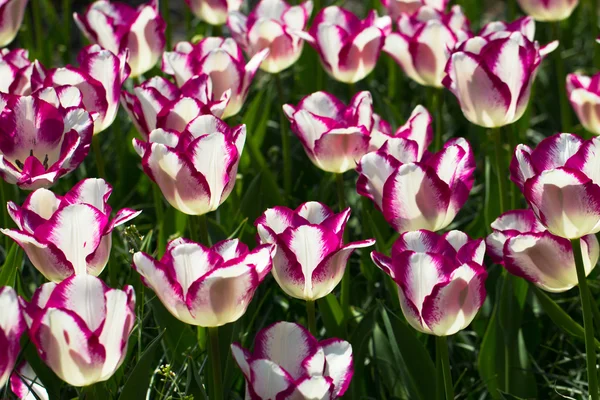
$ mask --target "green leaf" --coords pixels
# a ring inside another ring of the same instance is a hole
[[[323,298],[317,300],[317,304],[324,324],[327,331],[327,337],[340,337],[345,335],[342,328],[343,318],[343,312],[338,300],[333,293],[331,293]]]
[[[20,267],[22,263],[23,253],[21,249],[17,243],[13,243],[10,249],[0,272],[0,287],[7,286],[14,287],[16,278],[17,272]]]
[[[120,400],[133,400],[137,399],[142,400],[146,399],[146,391],[142,389],[149,387],[152,372],[155,366],[155,361],[156,350],[161,347],[159,345],[162,338],[165,333],[165,329],[151,342],[146,347],[146,349],[137,362],[137,363],[132,371],[129,375],[121,393],[119,397]]]
[[[170,314],[168,310],[161,303],[158,298],[154,298],[150,302],[153,312],[155,318],[158,326],[165,329],[164,341],[169,351],[167,355],[171,363],[178,366],[185,363],[185,359],[184,354],[190,349],[195,347],[197,342],[196,337],[190,326],[183,323]]]

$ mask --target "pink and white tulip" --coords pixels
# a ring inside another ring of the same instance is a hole
[[[537,219],[533,211],[529,209],[510,211],[501,215],[491,225],[493,231],[486,239],[488,253],[494,262],[503,265],[512,274],[527,279],[545,291],[554,292],[564,292],[578,285],[578,281],[571,243],[566,239],[551,234]],[[591,234],[580,238],[584,268],[586,277],[593,269],[599,259],[600,246],[595,235]]]
[[[7,183],[16,184],[21,188],[30,190],[53,185],[62,176],[76,169],[88,153],[93,133],[93,120],[91,114],[83,107],[81,93],[76,87],[62,87],[57,89],[49,88],[38,91],[30,96],[0,95],[0,159],[0,174]]]
[[[291,6],[284,0],[261,0],[248,17],[238,12],[229,13],[228,25],[233,37],[242,47],[248,56],[252,57],[265,49],[269,49],[269,54],[261,64],[261,69],[270,73],[279,73],[292,65],[300,58],[302,51],[306,34],[302,32],[305,28],[313,9],[313,3],[309,0],[297,6]]]
[[[331,293],[341,280],[349,258],[355,249],[367,247],[374,244],[375,240],[371,239],[343,244],[343,233],[351,212],[350,207],[338,214],[333,213],[327,206],[317,202],[306,202],[294,210],[280,206],[269,209],[255,221],[258,232],[258,237],[261,244],[269,243],[277,245],[273,261],[273,276],[284,292],[295,298],[307,300],[315,300],[326,296]]]
[[[351,12],[336,6],[330,6],[321,10],[314,20],[307,36],[309,43],[314,46],[319,53],[323,66],[330,76],[339,81],[347,83],[354,83],[360,81],[373,71],[385,42],[386,36],[390,34],[392,29],[392,22],[389,16],[378,17],[376,11],[372,10],[365,19],[361,20]]]
[[[471,36],[468,22],[460,6],[454,6],[448,14],[428,6],[423,6],[413,14],[402,14],[397,21],[399,31],[391,33],[386,39],[383,51],[390,54],[412,80],[422,85],[442,88],[442,80],[445,75],[445,67],[450,56],[451,51],[457,43],[465,40]]]
[[[585,129],[594,134],[600,135],[600,73],[590,77],[578,74],[568,74],[567,79],[566,88],[571,105]]]
[[[116,371],[125,359],[129,336],[135,322],[135,293],[133,287],[127,285],[123,290],[111,289],[99,278],[86,274],[72,276],[59,283],[46,283],[37,289],[29,304],[22,300],[25,319],[29,328],[29,337],[41,358],[61,379],[73,386],[86,386],[108,380]]]
[[[26,327],[22,314],[17,295],[14,289],[10,287],[0,287],[0,308],[2,311],[0,314],[0,347],[2,350],[0,353],[0,390],[2,390],[5,384],[9,379],[20,351],[20,338]]]
[[[128,63],[131,69],[131,77],[137,77],[145,73],[155,66],[165,47],[165,33],[166,25],[159,13],[158,0],[151,0],[147,3],[140,5],[137,9],[121,2],[105,0],[100,0],[91,4],[83,14],[74,13],[74,19],[79,28],[90,42],[98,45],[114,54],[123,57],[127,51],[129,55]]]
[[[575,8],[576,8],[580,0],[517,0],[517,1],[524,12],[538,21],[561,21],[569,18]]]
[[[215,210],[225,201],[233,189],[236,180],[238,164],[241,157],[246,137],[246,125],[230,128],[226,123],[212,115],[200,115],[187,124],[183,131],[156,129],[151,132],[147,142],[136,139],[133,140],[135,150],[142,158],[142,164],[144,171],[160,188],[167,201],[178,210],[189,215],[202,215]]]
[[[37,60],[32,62],[28,59],[28,50],[24,49],[17,49],[11,50],[5,48],[0,50],[0,92],[18,95],[29,95],[42,87],[46,72],[43,66]]]
[[[540,142],[534,150],[523,144],[517,146],[510,166],[511,180],[518,185],[528,203],[539,220],[553,235],[568,239],[577,239],[600,231],[600,176],[597,164],[597,156],[600,152],[600,137],[585,141],[575,134],[561,133],[547,138]]]
[[[142,212],[129,209],[118,210],[114,219],[109,218],[112,210],[107,201],[113,188],[102,179],[89,178],[81,181],[63,196],[58,196],[46,189],[38,189],[29,195],[21,207],[11,201],[7,205],[9,214],[17,226],[17,229],[0,229],[2,233],[10,237],[25,251],[34,267],[49,281],[59,282],[72,275],[87,274],[97,276],[103,271],[110,257],[112,229],[131,220]]]
[[[441,236],[429,231],[421,230],[403,233],[392,247],[391,258],[376,252],[371,253],[374,263],[392,278],[399,287],[400,305],[407,322],[418,331],[439,336],[447,336],[452,335],[465,328],[470,324],[483,304],[486,296],[485,283],[487,272],[482,264],[486,247],[483,239],[471,240],[465,233],[458,231],[451,231]]]
[[[239,10],[244,0],[185,0],[194,15],[200,19],[211,25],[217,26],[225,24],[229,13],[234,12]]]
[[[436,153],[428,153],[427,148],[433,139],[430,114],[419,105],[413,112],[408,122],[393,135],[384,128],[378,141],[383,144],[379,150],[368,153],[360,161],[357,168],[359,175],[357,183],[357,191],[360,195],[370,198],[391,226],[400,233],[422,229],[437,231],[447,227],[467,200],[474,182],[475,160],[470,144],[464,138],[456,138],[446,142],[442,150]]]
[[[92,45],[83,49],[78,56],[79,67],[68,66],[52,70],[47,73],[44,85],[53,87],[68,86],[75,86],[81,91],[83,104],[86,110],[99,114],[94,122],[94,135],[109,127],[116,118],[122,85],[129,75],[130,69],[126,62],[127,53],[121,57],[117,57],[111,52],[102,48],[98,45]]]
[[[5,47],[13,41],[17,34],[21,26],[23,19],[26,6],[27,6],[28,0],[0,0],[0,47]]]
[[[178,319],[188,324],[206,327],[217,327],[236,321],[244,314],[258,286],[268,274],[272,267],[271,255],[273,250],[271,245],[260,246],[250,252],[247,246],[236,239],[222,241],[209,248],[179,237],[168,244],[165,255],[158,261],[142,251],[133,255],[133,266],[140,274],[144,283],[153,289],[165,307]]]
[[[237,114],[243,105],[250,89],[250,85],[259,67],[270,51],[266,49],[259,52],[246,64],[241,49],[232,38],[208,37],[195,44],[187,42],[179,42],[172,52],[165,52],[163,56],[162,70],[167,74],[173,75],[178,86],[182,87],[188,80],[197,75],[208,75],[212,83],[212,98],[221,99],[225,92],[230,91],[230,101],[222,117],[226,118]]]
[[[443,12],[448,4],[449,0],[381,0],[381,2],[386,9],[393,20],[397,20],[402,14],[413,14],[421,7],[425,6],[430,7],[438,11]]]
[[[41,383],[32,367],[24,360],[15,370],[10,377],[10,383],[11,391],[16,395],[19,400],[50,400],[47,391]]]
[[[319,342],[304,328],[298,324],[287,322],[278,322],[258,332],[255,339],[254,352],[250,352],[237,343],[231,345],[233,357],[244,375],[246,382],[246,399],[258,400],[263,399],[290,399],[307,400],[311,399],[330,400],[342,397],[348,388],[354,372],[351,344],[341,339],[329,339]]]
[[[225,91],[219,99],[213,99],[212,81],[208,75],[200,75],[189,78],[180,89],[169,81],[161,77],[154,77],[135,87],[132,94],[124,90],[121,94],[121,102],[143,139],[148,140],[149,133],[158,128],[182,131],[190,121],[201,115],[212,114],[218,117],[222,116],[229,102],[230,91]]]

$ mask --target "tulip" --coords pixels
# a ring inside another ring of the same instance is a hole
[[[449,0],[381,0],[381,2],[391,16],[393,20],[397,20],[403,14],[414,14],[420,7],[425,6],[430,7],[438,11],[443,12],[448,4]]]
[[[23,361],[15,370],[10,378],[10,384],[12,392],[21,400],[49,400],[48,393],[37,377],[36,373],[27,362]]]
[[[46,283],[37,289],[29,304],[23,301],[25,319],[29,328],[29,336],[43,361],[63,380],[73,386],[86,386],[108,380],[122,364],[126,355],[128,339],[135,322],[135,293],[133,287],[127,285],[123,290],[111,289],[99,278],[84,274],[72,276],[59,283]]]
[[[502,215],[492,223],[492,233],[486,239],[489,254],[496,263],[503,264],[510,273],[528,280],[545,291],[554,292],[565,292],[578,284],[575,262],[571,244],[569,240],[550,234],[537,219],[533,211],[528,209],[510,211]],[[594,235],[586,235],[580,239],[584,266],[586,277],[592,271],[598,261],[600,249],[598,241]]]
[[[365,20],[361,20],[351,12],[336,6],[330,6],[321,10],[313,22],[306,39],[319,53],[323,67],[336,80],[347,83],[354,83],[361,80],[373,71],[387,35],[391,33],[392,27],[391,18],[388,16],[378,17],[376,11],[372,10]]]
[[[266,210],[255,222],[261,244],[270,243],[277,245],[273,259],[273,276],[284,292],[295,298],[311,301],[324,297],[333,291],[342,278],[349,258],[355,249],[371,246],[376,242],[372,239],[343,244],[343,233],[351,211],[349,207],[339,214],[333,213],[326,205],[316,202],[306,202],[294,210],[280,206]]]
[[[5,0],[0,3],[0,47],[5,47],[13,41],[17,34],[22,23],[26,6],[27,6],[28,0]]]
[[[2,311],[0,314],[0,347],[3,351],[0,351],[0,391],[4,386],[10,376],[20,351],[20,337],[26,327],[23,318],[15,290],[10,287],[0,287],[0,308]]]
[[[165,307],[178,319],[188,324],[206,327],[217,327],[238,320],[245,312],[258,286],[265,278],[271,269],[271,260],[272,246],[268,245],[260,246],[252,251],[237,239],[222,241],[209,248],[179,237],[168,244],[165,254],[159,262],[144,252],[134,253],[133,265],[145,284],[153,289]]]
[[[233,189],[236,180],[238,164],[241,156],[246,136],[246,126],[242,125],[232,129],[223,121],[211,115],[201,115],[191,121],[182,132],[157,128],[150,133],[148,143],[134,138],[133,143],[136,151],[141,158],[144,171],[160,188],[167,201],[178,210],[189,215],[201,215],[217,209],[227,198]]]
[[[524,114],[530,97],[531,87],[543,58],[557,47],[558,41],[541,47],[537,42],[532,41],[519,30],[506,31],[483,32],[486,36],[478,36],[464,41],[455,48],[446,67],[446,76],[442,83],[457,97],[464,115],[470,122],[488,128],[495,128],[510,124],[518,120]]]
[[[569,74],[567,78],[566,88],[571,105],[585,129],[597,135],[600,135],[600,73],[591,77],[575,74]]]
[[[217,26],[222,25],[227,21],[228,14],[239,10],[244,0],[185,0],[194,15],[200,19],[211,25]]]
[[[269,53],[266,49],[258,53],[246,64],[241,49],[232,38],[208,37],[195,44],[187,42],[179,42],[175,47],[173,52],[165,52],[163,56],[162,70],[167,74],[173,75],[178,86],[181,87],[193,76],[206,74],[211,77],[213,98],[220,99],[226,91],[231,91],[230,101],[223,115],[226,118],[237,114],[244,103],[249,91],[250,85],[260,65]]]
[[[285,0],[261,0],[248,17],[238,12],[229,13],[228,24],[233,37],[251,58],[265,49],[269,49],[269,54],[261,64],[261,69],[270,73],[278,73],[288,68],[298,60],[302,52],[305,34],[297,34],[305,29],[313,8],[313,3],[309,0],[297,6],[290,6]]]
[[[600,231],[600,182],[595,161],[600,151],[600,137],[585,141],[577,135],[562,133],[546,138],[533,150],[527,145],[520,144],[515,150],[510,168],[511,180],[518,185],[536,216],[545,227],[554,235],[568,239],[576,239]]]
[[[506,35],[506,33],[502,34],[498,34],[498,32],[519,32],[531,42],[535,42],[535,36],[536,28],[534,19],[530,17],[522,17],[511,22],[501,21],[493,21],[486,24],[477,35],[483,37],[493,37],[499,35]]]
[[[31,190],[52,185],[62,176],[74,170],[83,160],[88,152],[93,133],[93,119],[89,112],[83,107],[79,90],[74,87],[64,87],[56,89],[50,88],[39,91],[30,96],[0,95],[0,127],[0,174],[7,183],[16,184],[21,188]]]
[[[413,112],[409,121],[387,140],[379,150],[367,154],[360,161],[357,168],[359,175],[357,183],[357,192],[373,201],[376,208],[380,210],[389,224],[400,233],[421,229],[440,230],[448,226],[466,201],[474,182],[475,159],[469,143],[464,138],[456,138],[446,142],[442,150],[434,154],[427,152],[427,146],[432,142],[431,118],[428,112],[419,106]]]
[[[517,0],[523,11],[538,21],[561,21],[569,18],[575,8],[578,4],[580,0]]]
[[[457,43],[465,40],[471,36],[468,21],[459,6],[454,6],[448,14],[428,6],[422,6],[414,15],[402,14],[397,21],[399,32],[392,33],[387,37],[383,50],[392,56],[410,78],[422,85],[442,88],[442,80],[445,75],[445,67],[450,56],[451,51]]]
[[[246,399],[317,399],[330,400],[342,397],[348,388],[353,375],[352,345],[342,339],[330,339],[319,342],[304,328],[296,323],[278,322],[258,332],[256,337],[253,354],[236,343],[231,345],[234,360],[242,371],[246,381]]]
[[[0,229],[2,233],[10,237],[25,251],[34,267],[50,281],[59,282],[72,275],[87,274],[97,276],[103,271],[110,257],[112,231],[117,226],[124,224],[142,212],[129,209],[118,210],[114,219],[110,219],[111,209],[107,202],[113,188],[102,179],[89,178],[81,181],[63,196],[58,196],[46,189],[41,188],[30,194],[21,207],[12,202],[8,202],[8,211],[18,229]]]
[[[467,327],[474,318],[485,300],[486,292],[484,284],[487,274],[482,264],[486,246],[483,240],[471,240],[464,232],[452,231],[440,236],[430,231],[421,230],[403,233],[394,244],[391,253],[391,258],[376,252],[371,253],[374,263],[392,278],[398,284],[401,309],[407,321],[412,327],[421,332],[438,336],[450,336]]]
[[[158,61],[164,49],[165,43],[165,33],[166,25],[159,13],[158,0],[151,0],[147,3],[141,5],[136,9],[124,3],[105,0],[100,0],[91,4],[83,14],[74,13],[74,18],[77,25],[82,32],[91,43],[97,44],[116,55],[124,56],[127,51],[129,55],[128,63],[131,68],[131,77],[137,77],[149,71]]]
[[[154,77],[135,87],[133,93],[122,91],[121,96],[121,102],[143,139],[147,141],[150,132],[158,128],[182,131],[188,123],[199,115],[212,114],[218,117],[222,116],[229,101],[230,91],[224,92],[219,100],[213,99],[212,82],[208,75],[201,75],[190,78],[180,89],[167,80],[161,77]]]
[[[45,76],[45,68],[37,61],[31,62],[28,57],[28,51],[24,49],[18,49],[10,50],[6,48],[0,50],[0,92],[18,95],[29,95],[42,87]]]

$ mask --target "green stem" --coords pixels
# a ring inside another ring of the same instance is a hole
[[[64,43],[67,49],[71,49],[71,26],[73,17],[72,16],[72,7],[71,9],[72,0],[62,0],[63,19],[62,23],[63,29],[63,35],[65,39],[66,43]],[[69,51],[63,51],[63,59],[66,65],[70,62],[69,58],[71,55]]]
[[[337,173],[339,174],[335,174],[337,190],[339,211],[343,211],[346,207],[345,195],[344,182],[344,178],[342,173]]]
[[[501,214],[506,211],[507,204],[505,187],[505,183],[506,173],[505,164],[503,154],[503,148],[502,137],[500,128],[495,128],[491,130],[491,134],[494,140],[495,154],[495,166],[497,177],[498,188],[499,194],[499,213]]]
[[[599,30],[598,25],[598,4],[597,0],[589,0],[587,3],[587,11],[590,15],[590,19],[591,31],[590,38],[594,39],[598,37]],[[600,68],[600,52],[597,48],[597,43],[592,46],[593,50],[593,61],[596,68]]]
[[[587,284],[582,254],[580,238],[571,240],[579,286],[583,313],[585,341],[587,370],[589,390],[589,395],[592,400],[599,400],[598,385],[598,377],[596,367],[596,357],[594,333],[593,319],[591,305],[590,293]]]
[[[350,273],[349,268],[350,267],[346,266],[342,279],[341,284],[341,294],[340,298],[341,306],[344,315],[343,324],[344,328],[350,318]],[[338,202],[339,210],[343,211],[346,207],[344,184],[343,174],[339,173],[340,174],[335,174],[338,198]]]
[[[9,185],[7,182],[2,179],[0,183],[0,208],[1,206],[3,211],[2,214],[2,228],[6,229],[9,228],[10,218],[8,213],[7,204],[7,198],[6,191]],[[4,244],[5,256],[8,255],[9,248],[11,240],[8,235],[4,235]]]
[[[561,132],[570,132],[572,125],[571,114],[571,110],[568,98],[567,99],[566,82],[566,75],[564,61],[562,54],[562,48],[564,48],[564,43],[560,43],[559,48],[555,51],[556,63],[556,75],[558,82],[559,98],[560,102],[561,124]],[[561,21],[557,21],[554,26],[555,30],[555,39],[560,41],[561,35]]]
[[[208,228],[207,219],[206,215],[201,215],[197,216],[192,214],[188,219],[189,236],[192,241],[208,246],[210,245],[210,240],[208,232]]]
[[[446,400],[454,400],[454,393],[451,374],[449,360],[447,340],[447,336],[436,336],[436,351],[439,355],[439,359],[442,367],[443,374],[444,388],[445,396]],[[441,392],[442,388],[437,388]]]
[[[284,93],[281,78],[279,73],[274,74],[277,92],[278,92],[279,105],[280,127],[281,136],[282,154],[284,166],[283,172],[284,184],[284,192],[288,198],[291,194],[291,181],[292,183],[291,172],[292,163],[291,156],[291,146],[288,131],[286,128],[286,123],[282,108],[285,103]]]
[[[307,300],[306,302],[306,306],[308,323],[308,327],[311,334],[316,337],[317,333],[316,321],[315,310],[315,304],[314,300]]]
[[[165,251],[166,247],[166,237],[164,229],[164,209],[163,196],[161,191],[159,187],[156,183],[152,183],[152,187],[154,204],[157,223],[156,222],[157,238],[157,251],[158,257],[162,257]]]
[[[166,49],[171,50],[172,48],[172,32],[170,15],[169,0],[161,0],[162,10],[162,15],[164,20],[166,24],[165,34],[166,44]]]
[[[97,170],[98,177],[105,179],[106,178],[104,161],[101,148],[100,139],[99,135],[94,135],[92,141],[93,152],[94,152]]]
[[[42,18],[43,12],[41,2],[42,1],[38,0],[32,2],[32,13],[34,26],[35,38],[37,45],[37,58],[41,61],[43,65],[50,65],[48,58],[47,60],[47,55],[46,48],[48,41],[42,25]]]
[[[440,89],[432,87],[429,93],[429,110],[434,116],[435,131],[434,146],[434,150],[437,151],[441,150],[442,146],[443,119],[442,115],[443,101],[442,102],[443,91]]]
[[[392,57],[388,56],[387,58],[388,76],[388,100],[391,104],[395,97],[396,92],[397,78],[396,80],[398,66],[395,61]]]
[[[212,396],[209,398],[216,400],[223,400],[223,393],[222,376],[219,343],[219,336],[218,327],[208,327],[209,339],[209,355],[208,355],[211,367],[213,379]]]

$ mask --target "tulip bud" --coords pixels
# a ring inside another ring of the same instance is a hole
[[[5,47],[13,41],[17,34],[21,26],[23,19],[26,6],[27,6],[28,0],[5,0],[0,3],[0,47]]]
[[[426,230],[403,233],[392,247],[391,258],[376,252],[371,253],[374,263],[392,278],[399,287],[400,305],[407,322],[418,331],[439,336],[447,336],[452,335],[465,328],[470,324],[483,304],[486,294],[484,282],[488,275],[482,264],[486,248],[484,240],[471,240],[465,233],[458,231],[451,231],[441,236]]]
[[[14,371],[10,378],[11,391],[21,400],[49,400],[48,393],[37,377],[36,373],[27,362],[23,361]]]
[[[0,92],[18,95],[29,95],[42,87],[46,72],[43,66],[37,61],[31,62],[28,58],[28,50],[22,49],[18,49],[10,50],[6,48],[0,50]]]
[[[0,312],[0,347],[3,351],[0,351],[0,391],[4,386],[10,376],[20,351],[20,338],[26,327],[19,304],[17,295],[14,289],[10,287],[0,287],[0,308],[3,312]]]
[[[114,228],[127,222],[142,212],[129,209],[119,210],[113,220],[110,219],[111,209],[107,202],[113,188],[102,179],[89,178],[81,181],[63,196],[58,196],[46,189],[39,189],[30,194],[21,207],[11,201],[7,204],[9,214],[17,226],[17,229],[0,229],[2,233],[10,237],[24,249],[34,267],[50,281],[59,282],[74,274],[90,274],[98,277],[108,262],[112,243],[111,234]]]
[[[381,0],[381,2],[386,9],[393,20],[397,20],[403,14],[414,14],[420,7],[425,6],[430,7],[438,11],[443,12],[445,9],[449,0]]]
[[[211,25],[223,25],[226,21],[229,13],[234,12],[239,10],[244,0],[185,0],[194,15],[200,19]]]
[[[575,8],[578,4],[580,0],[517,0],[523,11],[538,21],[561,21],[569,18]]]
[[[600,73],[591,77],[575,74],[568,74],[566,88],[571,105],[585,129],[594,134],[600,135]]]
[[[348,342],[338,339],[330,339],[319,342],[303,327],[295,323],[278,322],[258,332],[256,337],[253,354],[236,343],[231,345],[233,357],[244,375],[246,382],[246,399],[325,399],[332,400],[342,397],[348,388],[353,375],[352,347]]]
[[[206,327],[216,327],[238,320],[245,312],[258,286],[265,278],[271,269],[271,261],[272,245],[258,246],[254,251],[249,251],[247,246],[236,239],[219,242],[211,248],[180,238],[172,241],[168,244],[165,255],[158,261],[142,251],[134,254],[133,265],[145,284],[153,289],[165,307],[177,318],[186,323]]]
[[[371,246],[376,240],[370,239],[343,245],[343,233],[351,212],[350,207],[338,214],[333,213],[327,206],[317,202],[306,202],[295,210],[279,206],[267,210],[255,222],[258,232],[260,243],[271,243],[276,245],[276,251],[273,260],[273,276],[284,292],[293,297],[306,300],[315,300],[330,294],[341,280],[349,258],[355,249]]]

